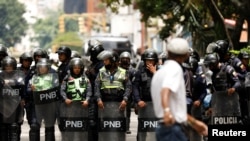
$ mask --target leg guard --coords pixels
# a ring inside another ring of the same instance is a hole
[[[16,123],[12,123],[11,125],[10,123],[9,134],[9,140],[12,141],[18,141],[19,137],[18,138],[18,133],[19,125]]]
[[[55,141],[55,133],[54,126],[52,127],[45,127],[45,141]]]
[[[40,141],[40,126],[36,123],[30,125],[29,137],[30,141]]]

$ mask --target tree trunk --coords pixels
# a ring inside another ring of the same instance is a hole
[[[240,48],[240,44],[239,42],[241,34],[242,28],[243,23],[244,25],[244,19],[245,21],[244,17],[240,16],[241,17],[237,18],[235,28],[233,31],[231,36],[234,48],[232,49],[237,50],[241,49]]]

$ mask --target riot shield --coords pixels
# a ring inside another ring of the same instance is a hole
[[[15,71],[8,72],[10,71],[4,71],[0,72],[0,113],[2,114],[4,123],[12,123],[18,121],[19,116],[21,116],[22,112],[23,112],[21,108],[17,108],[20,107],[21,107],[20,100],[21,102],[21,95],[23,95],[24,89],[24,73],[21,71],[15,70]]]
[[[62,141],[70,141],[73,139],[75,140],[73,141],[78,141],[83,140],[83,139],[87,141],[88,139],[88,108],[85,108],[83,107],[81,102],[79,101],[73,101],[70,105],[66,105],[66,103],[62,102],[60,105],[60,121],[59,119],[60,125],[59,123],[62,136]]]
[[[227,91],[217,91],[213,93],[211,101],[212,113],[212,118],[211,116],[212,124],[239,124],[240,120],[241,113],[240,111],[239,96],[236,92],[231,95],[229,95],[228,96]]]
[[[159,119],[157,119],[154,113],[153,104],[152,102],[147,102],[146,107],[138,109],[138,130],[137,137],[138,141],[156,141],[155,134],[155,130],[158,126],[158,123]]]
[[[59,84],[58,77],[57,73],[46,73],[48,74],[38,75],[34,75],[31,80],[30,85],[31,88],[33,93],[33,98],[35,106],[35,112],[38,123],[41,124],[43,119],[44,121],[45,127],[50,127],[54,126],[58,112],[59,102]]]
[[[104,102],[104,109],[99,109],[98,112],[98,121],[99,135],[98,140],[101,141],[125,141],[126,139],[126,123],[125,110],[121,111],[120,109],[119,111],[120,102]]]

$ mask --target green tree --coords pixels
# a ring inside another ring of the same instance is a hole
[[[79,52],[79,53],[82,52],[82,47],[84,43],[80,37],[77,33],[78,32],[64,32],[66,33],[59,34],[53,39],[52,44],[55,48],[52,50],[56,50],[59,46],[67,46],[71,48],[73,50],[75,50]]]
[[[51,47],[53,44],[54,39],[58,37],[61,33],[59,33],[59,18],[61,14],[62,16],[62,12],[54,11],[50,11],[47,13],[47,17],[43,19],[38,19],[38,21],[33,25],[33,29],[34,29],[36,36],[31,40],[37,41],[39,45],[39,47],[44,48],[51,48]],[[65,32],[73,32],[77,33],[79,29],[78,28],[78,23],[76,19],[66,18],[65,19]]]
[[[6,47],[14,46],[14,44],[20,42],[21,38],[21,37],[25,35],[25,32],[28,27],[28,25],[26,21],[23,17],[24,12],[25,14],[25,9],[24,5],[20,3],[16,0],[1,0],[0,3],[0,42],[4,42],[2,43],[5,44]]]
[[[249,19],[250,7],[250,1],[234,0],[125,0],[122,2],[118,0],[101,0],[116,13],[119,6],[130,5],[132,2],[136,8],[143,14],[141,20],[147,24],[150,18],[154,18],[156,17],[162,19],[165,24],[165,26],[160,30],[159,34],[162,39],[164,39],[173,33],[175,33],[175,29],[174,27],[178,24],[184,26],[186,30],[192,33],[194,47],[206,47],[208,43],[220,39],[227,39],[230,43],[233,48],[238,46],[240,34],[242,27],[243,21]],[[233,15],[237,15],[234,17],[237,21],[235,29],[229,32],[224,23],[224,19],[227,18],[233,19]]]
[[[49,48],[51,47],[51,43],[55,37],[58,33],[58,20],[60,13],[58,12],[51,11],[47,14],[48,16],[46,18],[42,19],[38,19],[36,23],[33,26],[34,31],[35,33],[35,37],[31,40],[37,41],[39,45],[39,47],[44,48]]]

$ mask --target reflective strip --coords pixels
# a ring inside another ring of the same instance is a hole
[[[85,83],[84,81],[85,86],[81,87],[80,84],[81,79],[82,81],[82,77],[78,77],[80,78],[74,78],[74,80],[72,81],[68,81],[67,83],[67,87],[68,85],[66,92],[68,95],[69,93],[71,98],[72,96],[72,100],[81,100],[86,96],[84,95],[83,95],[86,90],[86,85],[87,81],[85,77],[84,79]],[[74,85],[72,88],[71,85]],[[79,90],[79,92],[76,91]],[[74,84],[69,84],[72,83]],[[80,91],[80,95],[79,93]]]
[[[101,85],[101,89],[112,88],[116,88],[122,90],[124,90],[124,87],[122,82],[125,80],[126,72],[127,71],[123,69],[118,67],[118,69],[114,76],[113,80],[114,78],[114,80],[111,81],[110,78],[110,73],[109,75],[104,67],[100,69],[100,77]]]
[[[35,87],[35,91],[41,91],[51,89],[53,87],[52,84],[52,78],[53,78],[51,74],[45,74],[47,75],[39,76],[34,76],[32,79],[32,85],[36,86]]]

